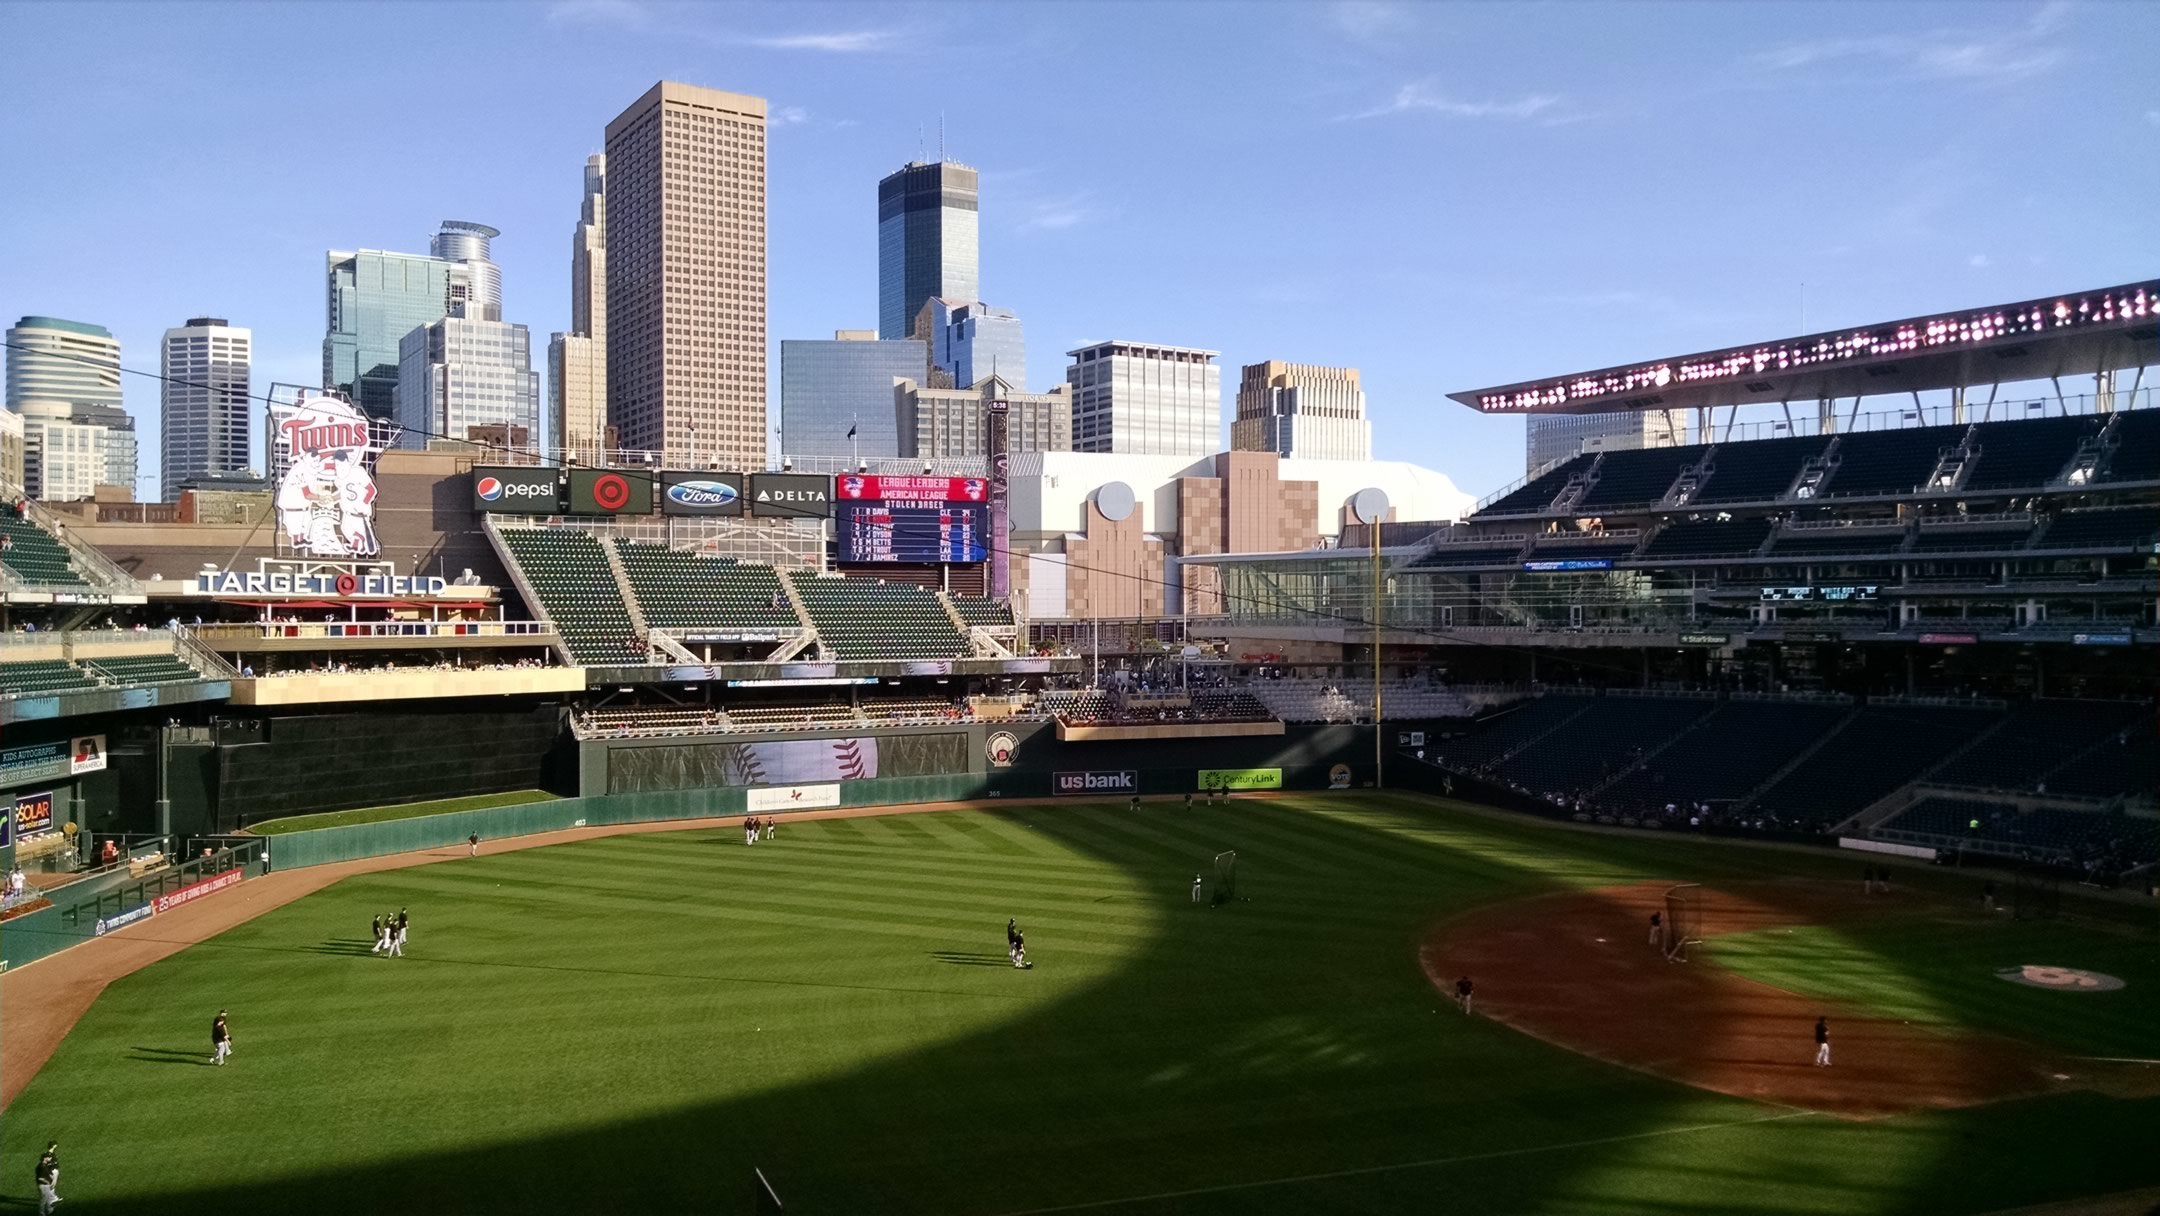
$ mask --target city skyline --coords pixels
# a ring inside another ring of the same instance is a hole
[[[53,314],[110,326],[143,371],[175,318],[217,314],[256,330],[256,384],[318,380],[323,249],[408,246],[443,215],[481,215],[515,236],[499,247],[512,315],[538,333],[568,330],[560,236],[575,220],[574,174],[625,100],[663,77],[772,99],[770,312],[766,343],[858,323],[877,280],[877,233],[864,198],[896,164],[934,154],[938,103],[893,104],[908,82],[999,53],[1036,60],[1040,86],[993,112],[952,110],[947,153],[980,168],[996,204],[982,213],[982,259],[996,266],[994,295],[1054,350],[1118,334],[1220,347],[1225,367],[1275,358],[1362,369],[1378,450],[1427,463],[1481,493],[1520,475],[1525,439],[1520,421],[1477,417],[1442,396],[1466,387],[2136,278],[2160,262],[2160,235],[2121,209],[2093,209],[2014,170],[2002,147],[2044,141],[2061,164],[2108,163],[2112,190],[2142,198],[2160,178],[2160,114],[2138,83],[2133,49],[2160,39],[2160,14],[2141,7],[1884,5],[1871,10],[1870,38],[1840,40],[1821,8],[1770,5],[1688,10],[1582,9],[1560,40],[1494,10],[1380,4],[1279,7],[1233,23],[1198,9],[1163,12],[1163,50],[1143,47],[1112,89],[1055,53],[1089,26],[1077,9],[605,5],[566,3],[511,10],[445,5],[440,21],[501,34],[505,54],[457,70],[510,114],[486,141],[426,125],[424,82],[449,69],[455,39],[387,67],[371,122],[353,125],[289,106],[284,87],[241,63],[311,45],[324,9],[174,12],[161,6],[15,6],[12,24],[47,50],[0,81],[0,98],[24,110],[86,75],[180,53],[203,65],[185,84],[144,72],[123,95],[13,131],[20,222],[0,237],[10,279],[6,315]],[[249,118],[186,158],[143,140],[139,115],[206,101]],[[428,175],[384,174],[292,194],[329,122],[348,161],[426,165]],[[1286,90],[1244,81],[1251,61],[1287,47],[1313,55],[1318,82]],[[1776,185],[1734,185],[1708,170],[1738,147],[1793,163]],[[1155,139],[1075,169],[1064,153],[1118,126],[1147,126]],[[142,434],[158,426],[156,382],[128,376],[126,400]],[[395,10],[335,9],[356,36],[393,36]],[[541,87],[521,79],[518,63],[576,56],[580,71]],[[160,175],[156,206],[136,191],[78,189],[134,170]],[[1315,155],[1361,184],[1350,198],[1334,174],[1252,176]],[[1900,116],[1862,141],[1833,134],[1874,112]],[[130,276],[81,272],[83,227],[97,228],[99,268]],[[697,48],[732,46],[724,71]],[[1167,46],[1197,47],[1175,71]]]

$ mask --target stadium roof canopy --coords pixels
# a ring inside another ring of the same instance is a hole
[[[1832,400],[1879,394],[1942,390],[2106,372],[2160,362],[2160,279],[2121,286],[1913,318],[1451,394],[1450,398],[1486,414],[1583,414]]]

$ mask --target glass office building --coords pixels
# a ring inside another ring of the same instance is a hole
[[[994,308],[980,302],[958,302],[937,297],[925,303],[917,319],[914,336],[928,343],[932,364],[951,377],[953,386],[966,389],[995,374],[1024,393],[1027,382],[1024,328],[1020,319],[1010,310]]]
[[[522,324],[448,317],[410,331],[401,342],[400,374],[396,398],[396,419],[404,430],[399,445],[421,449],[429,438],[502,441],[514,447],[535,446],[540,436],[539,378],[531,366],[529,332]]]
[[[895,340],[836,339],[832,340],[784,340],[781,344],[781,452],[789,456],[890,457],[900,456],[895,388],[900,381],[922,382],[928,365],[927,346],[913,339]],[[847,438],[851,426],[857,431],[855,440]]]
[[[97,485],[112,485],[135,491],[138,452],[133,420],[122,407],[119,341],[105,327],[44,316],[24,316],[7,333],[5,395],[7,408],[22,416],[25,490],[34,498],[64,501],[89,498]]]
[[[355,252],[333,251],[327,255],[327,326],[323,349],[323,386],[343,392],[369,417],[392,418],[399,376],[400,345],[406,334],[449,315],[453,294],[461,296],[469,290],[469,277],[464,265],[428,256],[363,250]]]
[[[912,162],[879,183],[879,335],[888,340],[909,337],[923,304],[934,298],[969,302],[980,296],[978,235],[979,173],[975,168],[948,161],[932,163]]]

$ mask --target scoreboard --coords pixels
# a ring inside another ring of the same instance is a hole
[[[835,479],[834,517],[837,558],[841,562],[972,563],[984,561],[989,555],[987,482],[982,478],[906,477],[844,474]]]

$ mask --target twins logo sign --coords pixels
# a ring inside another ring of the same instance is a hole
[[[991,733],[986,740],[985,749],[987,759],[991,765],[1002,768],[1012,766],[1017,748],[1017,739],[1011,732],[1002,730]]]
[[[270,405],[277,490],[276,505],[288,544],[299,553],[317,557],[366,557],[380,552],[373,525],[377,490],[366,461],[378,448],[367,419],[345,398],[305,391],[295,400]]]

